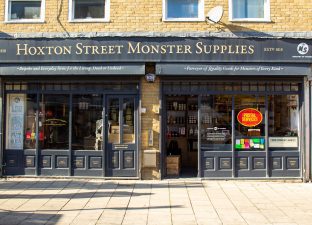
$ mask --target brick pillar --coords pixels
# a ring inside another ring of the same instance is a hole
[[[159,77],[157,77],[154,83],[148,83],[145,79],[145,77],[142,77],[141,82],[141,107],[146,109],[146,113],[141,113],[141,169],[142,167],[141,173],[142,179],[160,179],[160,145],[159,141],[160,129],[160,121],[159,110],[160,84]],[[149,143],[149,133],[153,132],[153,143]]]

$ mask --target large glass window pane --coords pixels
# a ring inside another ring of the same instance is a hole
[[[133,143],[135,142],[134,127],[134,99],[132,98],[125,98],[123,101],[123,143]]]
[[[269,97],[269,148],[298,148],[299,119],[299,99],[298,95],[273,95]]]
[[[10,7],[10,18],[11,20],[26,19],[40,19],[41,5],[41,1],[11,1]]]
[[[198,0],[167,0],[167,18],[198,18]]]
[[[105,6],[105,0],[74,0],[74,19],[78,19],[95,18],[99,19],[101,18],[103,19],[105,15],[104,16],[105,9],[104,4]]]
[[[265,96],[244,95],[240,95],[235,97],[235,149],[238,150],[254,150],[256,151],[261,150],[265,150]]]
[[[69,95],[59,95],[45,94],[41,96],[40,101],[39,124],[39,133],[42,132],[42,138],[39,138],[40,144],[41,149],[68,149],[69,145],[68,146],[69,128]]]
[[[102,122],[103,124],[102,115],[102,99],[101,95],[95,94],[91,94],[87,95],[73,95],[73,109],[72,143],[72,149],[75,150],[100,150],[103,142],[102,137],[102,129],[103,131]]]
[[[119,99],[117,98],[112,99],[114,98],[108,100],[108,142],[111,143],[117,144],[120,143],[119,137],[120,133],[119,114]]]
[[[26,100],[26,95],[24,94],[8,94],[7,97],[7,107],[6,128],[6,149],[17,149],[22,150],[23,148],[24,136],[24,131]]]
[[[240,18],[264,18],[264,6],[265,0],[232,0],[233,10],[233,18],[239,19]]]
[[[232,133],[231,135],[232,127],[232,97],[225,95],[210,95],[202,98],[201,109],[201,140],[202,146],[210,150],[214,151],[218,150],[222,151],[227,150],[231,151],[232,141]]]
[[[35,94],[30,94],[26,95],[26,102],[25,121],[25,129],[24,138],[25,136],[24,143],[24,148],[27,149],[35,149],[36,147],[36,121],[37,101],[37,95]],[[42,133],[39,133],[39,139],[41,138],[42,140]]]

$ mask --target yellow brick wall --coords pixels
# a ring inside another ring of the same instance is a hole
[[[159,159],[160,161],[159,155],[160,156],[159,152],[160,148],[159,138],[160,132],[160,126],[159,115],[155,109],[159,108],[160,82],[159,78],[156,78],[156,81],[153,83],[148,83],[143,76],[141,79],[141,107],[146,109],[146,113],[141,114],[141,162],[145,161],[144,160],[144,150],[155,150],[158,152],[157,157],[156,167],[149,168],[145,168],[142,162],[142,172],[141,170],[142,179],[160,179],[160,164]],[[149,129],[153,129],[153,146],[148,146],[148,133]]]
[[[223,25],[212,25],[205,22],[162,22],[162,0],[155,0],[151,1],[143,0],[111,0],[110,18],[110,22],[106,23],[68,23],[68,0],[46,0],[46,10],[45,23],[39,24],[8,24],[4,23],[4,15],[5,1],[3,0],[0,5],[0,32],[8,33],[57,32],[144,32],[149,31],[158,32],[209,31],[213,32],[222,31],[257,31],[278,32],[295,31],[299,32],[308,31],[312,31],[312,0],[270,0],[271,4],[271,18],[272,22],[268,23],[259,23],[251,22],[247,23],[239,22],[231,23],[228,19],[228,1],[220,0],[213,1],[209,0],[205,0],[205,15],[213,6],[222,5],[224,8],[224,15],[222,19]]]

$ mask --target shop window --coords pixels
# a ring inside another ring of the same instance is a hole
[[[69,125],[69,95],[61,95],[43,94],[40,99],[39,118],[39,131],[42,135],[41,139],[39,138],[40,149],[68,149],[69,137],[68,133]]]
[[[166,21],[204,21],[204,1],[202,0],[163,0],[163,20]]]
[[[123,143],[133,143],[135,142],[134,123],[134,98],[126,98],[124,99],[123,100]]]
[[[45,0],[6,0],[6,16],[5,18],[6,22],[43,22],[44,18],[45,4]]]
[[[119,98],[111,98],[113,99],[109,99],[108,104],[108,142],[111,143],[116,144],[120,143],[119,137],[120,131],[119,112]]]
[[[244,95],[240,95],[235,97],[235,119],[236,117],[235,126],[235,149],[239,150],[265,151],[265,96]]]
[[[298,148],[299,118],[299,99],[298,95],[272,95],[268,97],[269,101],[269,148],[272,150],[287,148]]]
[[[13,149],[17,150],[28,149],[35,149],[36,138],[36,111],[37,99],[35,94],[8,94],[7,96],[6,133],[6,149]],[[39,139],[43,137],[39,135]]]
[[[72,150],[101,150],[103,141],[102,134],[103,136],[103,130],[102,123],[103,125],[102,114],[103,109],[102,104],[102,96],[95,94],[90,94],[88,95],[73,95],[73,110],[72,134]]]
[[[229,19],[232,21],[250,21],[269,22],[270,20],[270,4],[269,0],[230,0],[229,3]]]
[[[209,150],[214,151],[222,151],[226,150],[231,151],[232,147],[232,113],[232,97],[225,95],[210,95],[202,98],[201,107],[200,105],[201,115],[201,142],[203,146]]]
[[[80,22],[86,22],[90,21],[95,22],[97,21],[102,22],[107,22],[109,19],[109,0],[72,0],[70,1],[69,20],[75,22],[75,21]]]

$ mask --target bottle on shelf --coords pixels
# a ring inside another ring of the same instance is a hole
[[[194,131],[192,127],[189,129],[189,135],[192,136],[194,135]]]

